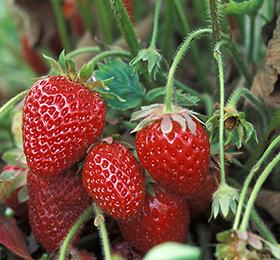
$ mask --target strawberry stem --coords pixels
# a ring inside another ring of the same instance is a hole
[[[83,47],[85,48],[80,48],[70,52],[66,55],[66,58],[71,59],[78,56],[82,54],[91,53],[89,54],[94,53],[101,51],[99,47]]]
[[[166,112],[168,113],[172,112],[173,89],[174,87],[174,78],[177,67],[181,60],[182,60],[192,41],[193,40],[205,35],[211,33],[211,29],[201,29],[194,31],[188,35],[186,37],[184,41],[180,47],[178,48],[174,59],[170,69],[169,72],[167,80],[166,89],[165,104],[166,102]]]
[[[211,19],[212,35],[213,42],[214,46],[220,41],[221,37],[221,24],[220,19],[221,21],[220,12],[221,9],[220,4],[220,0],[209,0],[209,6]]]
[[[263,125],[266,127],[268,123],[267,122],[267,118],[264,112],[264,108],[262,104],[258,98],[249,90],[245,88],[241,87],[240,87],[236,89],[230,97],[227,103],[227,106],[230,106],[236,109],[237,104],[241,97],[246,97],[257,110],[260,113],[262,120]]]
[[[149,48],[157,49],[156,48],[156,44],[158,32],[158,28],[160,12],[161,4],[161,0],[157,0],[156,3],[154,17],[153,31],[152,38],[150,43],[150,47]]]
[[[124,6],[121,0],[110,0],[110,4],[114,15],[120,29],[124,37],[128,47],[132,55],[135,56],[138,54],[140,48],[138,40],[132,23]]]
[[[66,51],[67,52],[69,52],[71,48],[70,41],[68,37],[68,35],[65,23],[64,18],[63,12],[60,3],[61,5],[61,1],[59,0],[51,0],[52,5],[57,24],[60,37],[63,47]]]
[[[100,237],[102,244],[103,252],[105,259],[106,260],[110,260],[112,259],[111,255],[110,244],[107,232],[102,210],[95,204],[94,205],[94,211],[96,216],[95,220],[95,224],[97,227],[99,231]]]
[[[259,177],[254,187],[247,203],[245,212],[240,227],[240,231],[246,231],[248,226],[249,222],[250,215],[254,205],[254,203],[259,192],[263,184],[266,180],[272,171],[275,166],[279,163],[280,159],[280,153],[278,153],[274,159],[269,163]]]
[[[226,42],[222,41],[217,43],[214,49],[214,57],[216,60],[218,66],[220,90],[220,105],[219,132],[219,145],[220,165],[220,185],[222,185],[226,184],[225,176],[224,155],[224,107],[225,103],[224,98],[225,93],[224,92],[224,74],[223,67],[222,54],[220,50],[220,47]]]
[[[129,52],[125,51],[110,50],[101,53],[97,55],[92,59],[89,62],[89,64],[92,64],[94,66],[101,61],[108,58],[116,57],[123,58],[127,58],[127,59],[131,58],[131,56]]]
[[[207,74],[206,67],[201,58],[198,48],[196,44],[193,44],[193,46],[190,52],[191,61],[194,65],[196,72],[198,76],[197,80],[208,93],[212,91],[211,90],[206,76]],[[182,32],[186,35],[191,31],[189,23],[185,14],[185,7],[183,1],[179,0],[175,0],[174,2],[176,11],[182,28]]]
[[[239,202],[233,226],[233,229],[237,230],[236,229],[238,228],[241,216],[241,213],[245,199],[249,186],[253,178],[258,170],[261,166],[265,160],[271,153],[280,143],[280,136],[279,136],[275,138],[269,146],[255,165],[251,170],[244,183],[241,192]]]
[[[80,227],[82,225],[90,218],[93,213],[93,210],[92,205],[89,207],[81,214],[76,222],[71,228],[69,232],[64,240],[62,245],[60,249],[59,256],[59,260],[62,260],[66,259],[66,255],[70,244]]]

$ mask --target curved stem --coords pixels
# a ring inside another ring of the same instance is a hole
[[[70,244],[72,240],[76,234],[80,227],[82,225],[90,218],[93,213],[93,210],[92,205],[86,209],[71,228],[69,232],[64,240],[62,245],[60,249],[59,256],[59,260],[63,260],[66,259],[66,255]]]
[[[260,113],[262,120],[263,123],[266,127],[267,123],[267,118],[263,110],[263,107],[261,103],[258,98],[254,95],[253,95],[251,91],[245,88],[241,87],[235,90],[229,99],[227,103],[227,105],[231,106],[235,108],[236,108],[238,102],[242,96],[246,97],[257,110]]]
[[[132,56],[136,56],[138,54],[140,46],[132,23],[121,0],[110,0],[110,4],[113,11],[113,13],[120,29],[124,37]]]
[[[280,136],[279,136],[275,138],[269,146],[255,165],[251,170],[249,174],[245,180],[243,187],[241,191],[239,202],[233,226],[233,229],[237,229],[239,225],[242,210],[245,199],[250,183],[258,170],[265,160],[271,153],[280,143]]]
[[[64,17],[59,0],[51,0],[54,13],[57,24],[60,37],[63,47],[67,53],[68,52],[69,52],[71,48],[70,41],[68,37],[68,35],[64,19]]]
[[[102,210],[95,204],[94,205],[94,209],[96,217],[95,220],[95,224],[97,227],[99,231],[100,236],[102,243],[103,251],[105,259],[106,260],[110,260],[112,259],[110,249],[110,245],[107,232],[104,218],[102,214]]]
[[[15,96],[6,103],[0,108],[0,117],[16,104],[18,102],[27,94],[29,90],[24,90],[26,91],[23,91]]]
[[[173,94],[174,80],[174,76],[178,65],[184,56],[189,47],[192,40],[196,39],[204,35],[210,34],[211,33],[211,29],[199,29],[189,34],[185,39],[182,45],[178,48],[177,52],[170,69],[169,72],[167,80],[166,89],[166,95],[165,99],[166,105],[166,112],[172,112],[172,100]]]
[[[152,38],[150,44],[150,48],[156,48],[156,43],[158,32],[158,27],[159,19],[161,4],[161,0],[157,0],[156,3],[154,17],[153,31]]]
[[[273,169],[277,164],[280,160],[280,152],[266,167],[259,177],[253,189],[248,201],[244,215],[240,226],[240,230],[245,232],[248,226],[250,214],[252,210],[254,203],[258,193],[260,190],[263,184]]]
[[[220,46],[225,43],[222,41],[218,43],[217,43],[214,50],[214,56],[216,60],[218,67],[219,76],[220,92],[220,104],[219,131],[219,146],[220,166],[220,185],[222,185],[226,184],[225,176],[224,155],[224,102],[224,74],[223,67],[222,54],[220,51]]]
[[[202,86],[206,92],[210,92],[210,88],[206,75],[207,75],[206,68],[205,64],[201,58],[201,54],[200,54],[197,46],[194,42],[193,46],[190,51],[191,60],[195,67],[197,75],[198,75],[198,81]],[[190,26],[184,11],[185,10],[184,5],[184,3],[180,0],[175,0],[174,2],[177,14],[182,28],[181,29],[185,36],[186,35],[191,31]]]
[[[110,50],[111,51],[106,51],[99,54],[89,61],[89,63],[95,65],[99,62],[105,59],[114,57],[127,58],[131,58],[131,56],[129,52],[124,51],[120,51]]]
[[[254,208],[253,207],[251,214],[250,213],[250,218],[253,223],[256,227],[256,228],[262,237],[267,241],[271,243],[276,245],[277,244],[277,240],[274,237],[272,233],[267,227],[264,222],[258,214]]]
[[[68,58],[73,58],[80,55],[87,53],[95,53],[100,51],[100,48],[98,47],[87,47],[83,48],[80,48],[70,52],[65,56]]]

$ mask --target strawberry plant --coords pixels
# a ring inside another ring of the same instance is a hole
[[[127,0],[33,1],[0,2],[0,103],[0,146],[1,160],[0,187],[0,259],[122,259],[167,260],[190,259],[280,259],[280,195],[279,184],[280,107],[278,86],[280,74],[280,6],[278,0],[192,0],[188,1],[176,0]]]

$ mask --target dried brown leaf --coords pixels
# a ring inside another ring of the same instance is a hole
[[[261,67],[258,71],[254,78],[252,89],[253,93],[260,98],[268,105],[274,107],[279,107],[280,103],[280,83],[279,85],[280,63],[280,16],[279,16],[277,20],[276,26],[273,32],[273,36],[268,43],[267,57],[266,64]]]

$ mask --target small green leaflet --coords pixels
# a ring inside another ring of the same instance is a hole
[[[101,65],[99,70],[96,71],[96,76],[98,80],[105,80],[113,77],[112,81],[106,84],[110,89],[110,91],[106,91],[120,97],[122,99],[126,102],[116,99],[108,99],[105,97],[106,101],[112,108],[123,111],[129,109],[137,107],[142,103],[144,96],[145,91],[139,80],[138,76],[134,73],[132,68],[130,66],[118,59],[109,61],[106,65]]]
[[[197,247],[184,244],[181,244],[173,242],[167,242],[161,244],[154,247],[148,252],[144,258],[144,260],[153,260],[157,259],[164,260],[196,260],[200,259],[200,251]]]

